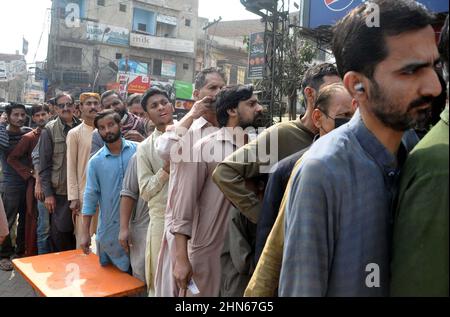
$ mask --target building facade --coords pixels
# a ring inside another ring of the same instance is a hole
[[[168,82],[179,81],[192,82],[195,70],[195,55],[197,39],[198,9],[198,0],[133,0],[129,1],[113,0],[53,0],[52,15],[47,63],[47,72],[49,79],[49,93],[54,94],[56,89],[69,91],[75,94],[90,90],[102,92],[112,88],[121,90],[126,89],[129,93],[144,92],[152,82]],[[125,78],[126,86],[119,86],[120,78]]]

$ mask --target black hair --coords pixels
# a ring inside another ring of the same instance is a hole
[[[220,75],[222,79],[226,82],[225,74],[218,68],[211,67],[213,68],[208,68],[204,69],[198,73],[195,79],[195,89],[198,90],[204,87],[207,83],[206,78],[209,74],[213,74],[216,73]]]
[[[50,109],[49,109],[48,105],[44,104],[34,104],[31,109],[31,115],[33,116],[40,112],[44,111],[48,113],[50,113]]]
[[[148,111],[147,106],[148,101],[152,96],[157,95],[162,95],[168,99],[169,101],[170,99],[167,92],[157,87],[153,87],[148,90],[147,90],[142,98],[141,103],[142,106],[145,111]]]
[[[333,64],[327,63],[323,63],[311,67],[307,70],[303,78],[302,84],[302,88],[303,92],[306,87],[311,87],[317,91],[321,88],[319,87],[324,84],[324,76],[339,76],[336,68]]]
[[[102,106],[103,104],[104,99],[105,99],[113,95],[116,95],[123,103],[123,100],[119,93],[118,93],[114,90],[109,90],[105,92],[101,95],[101,99],[100,102]]]
[[[127,106],[130,106],[136,103],[142,104],[141,103],[142,95],[140,94],[133,94],[129,96],[127,100]]]
[[[231,86],[227,86],[221,89],[216,98],[216,113],[218,122],[220,127],[226,126],[229,116],[227,111],[238,107],[239,102],[247,100],[251,98],[254,93],[254,89],[252,85],[233,85]]]
[[[319,90],[317,99],[315,103],[315,109],[319,109],[321,111],[326,114],[329,114],[329,108],[331,99],[333,98],[338,91],[342,91],[347,92],[346,88],[345,87],[342,83],[337,83],[326,86]]]
[[[385,37],[398,35],[410,31],[418,30],[433,24],[435,18],[424,6],[412,0],[372,0],[363,3],[352,11],[335,25],[333,32],[332,50],[335,57],[339,74],[343,78],[347,72],[352,71],[361,73],[370,79],[373,78],[376,66],[386,58],[389,54],[386,43]],[[370,27],[367,23],[370,19],[373,12],[373,4],[378,5],[379,11],[380,25],[375,27]]]
[[[448,14],[441,33],[439,44],[439,50],[443,63],[444,61],[444,66],[446,69],[447,74],[450,74],[449,67],[449,17]]]
[[[120,125],[121,121],[121,117],[120,116],[117,112],[112,109],[108,109],[108,110],[101,111],[101,112],[97,114],[96,118],[94,120],[94,125],[98,130],[98,121],[99,121],[107,117],[112,117],[115,122]]]
[[[15,103],[10,103],[12,104],[8,104],[5,108],[5,111],[8,117],[10,117],[14,109],[23,109],[26,113],[26,108],[23,104]]]
[[[61,92],[63,93],[58,93],[54,99],[54,105],[57,105],[58,104],[58,100],[61,98],[66,96],[70,98],[72,103],[74,103],[74,98],[69,94],[65,92]]]
[[[53,106],[55,106],[56,105],[55,100],[55,98],[50,98],[52,99],[49,99],[47,103]]]

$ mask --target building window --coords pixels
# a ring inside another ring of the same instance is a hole
[[[120,4],[119,6],[119,10],[122,12],[126,12],[127,8],[128,7],[124,4]]]
[[[59,49],[57,58],[58,62],[58,63],[70,65],[76,65],[81,66],[82,62],[82,50],[83,49],[79,48],[64,46],[60,46]]]
[[[156,31],[156,16],[155,12],[145,10],[141,9],[135,8],[133,14],[133,31],[145,32],[151,35],[155,35]]]
[[[138,29],[138,31],[147,32],[147,25],[142,23],[138,23],[137,31]]]
[[[189,19],[185,19],[185,26],[187,27],[191,27],[191,20]]]
[[[97,5],[100,6],[105,6],[105,0],[97,0]]]
[[[185,64],[187,63],[183,64],[183,69],[185,70],[189,70],[189,64]]]
[[[116,59],[122,59],[122,56],[124,56],[120,53],[116,53]]]
[[[153,75],[160,76],[161,76],[162,68],[162,60],[158,59],[154,59],[153,64]]]

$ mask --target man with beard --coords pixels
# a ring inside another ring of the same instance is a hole
[[[78,249],[80,245],[81,223],[80,211],[82,207],[82,202],[84,191],[86,184],[86,169],[90,156],[92,137],[94,130],[94,121],[96,116],[101,109],[100,102],[100,96],[95,93],[84,93],[80,95],[80,109],[83,122],[78,126],[69,132],[67,138],[67,154],[68,152],[67,162],[68,201],[69,200],[75,227],[75,235]],[[95,216],[91,224],[90,233],[91,236],[96,232],[97,219]]]
[[[23,256],[25,251],[25,211],[26,189],[26,183],[7,161],[8,156],[12,152],[24,135],[32,129],[24,127],[26,116],[25,106],[20,104],[12,104],[6,106],[5,112],[0,119],[0,157],[2,165],[2,179],[0,185],[0,191],[4,205],[6,214],[8,221],[9,233],[17,220],[17,214],[19,214],[19,221],[17,231],[16,246],[15,251],[9,234],[0,248],[0,270],[12,270],[12,264],[10,260],[11,256]]]
[[[121,116],[121,132],[123,136],[126,140],[137,142],[139,143],[145,140],[146,134],[145,124],[142,119],[129,112],[128,111],[126,106],[122,99],[118,93],[112,90],[102,93],[101,100],[102,109],[107,110],[112,109]],[[92,139],[91,157],[100,149],[105,145],[98,131],[94,131]]]
[[[25,256],[32,256],[38,254],[37,239],[37,223],[38,219],[37,204],[35,196],[35,183],[40,182],[38,173],[34,169],[32,162],[31,154],[38,142],[42,130],[48,122],[50,115],[48,106],[44,105],[34,105],[32,108],[32,121],[36,124],[37,128],[23,136],[23,137],[8,157],[8,162],[27,183],[26,202],[25,233]]]
[[[448,297],[449,291],[448,277],[449,271],[449,140],[449,110],[447,106],[441,115],[441,120],[424,138],[414,149],[406,162],[400,183],[399,197],[394,224],[392,269],[391,296]],[[444,75],[448,84],[449,64],[449,17],[446,22],[441,34],[440,51],[444,65]]]
[[[334,83],[341,82],[336,69],[332,64],[324,63],[310,67],[306,73],[302,82],[303,95],[306,103],[306,112],[302,117],[292,121],[279,123],[265,130],[256,139],[242,147],[219,164],[214,174],[214,180],[234,206],[253,223],[257,224],[262,207],[262,188],[255,189],[256,181],[266,182],[270,163],[275,163],[311,145],[315,136],[319,131],[314,125],[312,118],[314,110],[314,104],[319,90],[323,87]],[[270,162],[264,162],[266,152],[270,158]]]
[[[112,264],[124,272],[130,272],[130,260],[127,253],[118,240],[120,228],[120,193],[129,161],[136,151],[137,143],[122,138],[121,127],[121,117],[115,110],[106,110],[99,113],[94,120],[94,124],[105,144],[89,161],[87,169],[87,182],[84,194],[84,200],[82,209],[83,223],[80,245],[86,255],[90,253],[91,238],[89,230],[92,218],[95,214],[97,205],[100,207],[98,221],[96,240],[97,240],[97,252],[102,266]]]
[[[212,174],[218,163],[246,143],[248,139],[245,129],[251,126],[263,110],[251,86],[238,86],[224,87],[217,96],[216,106],[217,120],[221,129],[207,136],[196,143],[193,148],[193,158],[179,174],[177,181],[190,184],[173,199],[183,203],[183,207],[178,203],[179,208],[174,210],[170,231],[175,236],[176,250],[176,258],[174,262],[173,274],[176,282],[181,291],[186,291],[189,281],[194,281],[198,288],[200,294],[195,294],[191,290],[187,291],[187,296],[215,297],[219,296],[221,280],[221,269],[220,258],[226,233],[228,229],[228,218],[231,204],[213,181]]]
[[[39,174],[45,198],[44,204],[50,215],[50,241],[51,249],[55,252],[65,251],[75,249],[76,244],[73,232],[74,226],[73,227],[72,215],[67,197],[67,149],[66,140],[68,132],[77,126],[81,123],[77,118],[73,116],[74,106],[74,101],[72,97],[65,93],[61,93],[55,98],[57,118],[49,122],[42,131],[38,142],[39,152]]]
[[[175,241],[174,236],[170,231],[174,210],[184,208],[184,202],[178,199],[179,192],[184,191],[186,187],[190,187],[190,182],[184,183],[178,181],[178,173],[182,173],[184,169],[189,168],[183,160],[179,160],[177,155],[171,156],[171,153],[177,153],[182,155],[191,156],[194,142],[216,131],[218,124],[215,110],[212,104],[216,101],[216,96],[225,84],[224,74],[218,68],[209,68],[203,70],[197,74],[195,82],[195,89],[192,95],[196,101],[193,107],[183,119],[174,126],[167,128],[166,132],[157,139],[155,147],[159,156],[165,161],[171,163],[166,168],[170,166],[167,206],[165,213],[165,220],[163,237],[155,278],[155,291],[156,297],[175,297],[179,295],[179,290],[173,276],[173,270],[175,258]]]
[[[349,124],[328,134],[317,141],[303,157],[300,165],[291,178],[292,186],[287,198],[285,224],[285,240],[279,288],[279,296],[361,296],[368,297],[389,295],[390,277],[390,260],[393,201],[397,187],[399,171],[405,160],[410,146],[402,144],[402,138],[406,130],[413,128],[431,106],[432,100],[441,94],[441,87],[435,69],[439,56],[432,24],[434,19],[425,8],[414,1],[402,0],[373,0],[361,4],[339,22],[334,29],[333,50],[339,72],[348,91],[358,101],[359,109]],[[379,27],[370,27],[367,23],[372,16],[374,5],[379,13],[380,22]]]

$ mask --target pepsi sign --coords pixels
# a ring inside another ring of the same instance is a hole
[[[303,0],[303,22],[301,26],[311,28],[315,28],[323,26],[333,25],[355,8],[367,0]],[[418,0],[417,2],[421,3],[432,12],[437,13],[447,13],[449,10],[449,2],[444,0]]]

